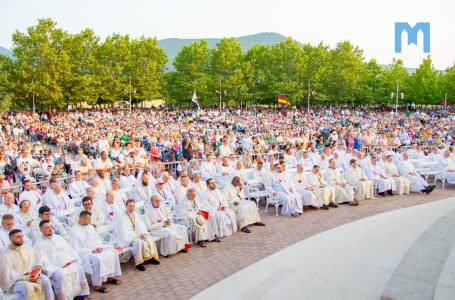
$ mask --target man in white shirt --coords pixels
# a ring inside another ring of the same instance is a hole
[[[91,213],[87,211],[81,211],[79,218],[79,222],[73,226],[69,234],[69,243],[74,248],[81,259],[85,272],[91,275],[91,281],[95,291],[103,293],[109,292],[109,289],[102,285],[103,282],[111,283],[116,285],[120,285],[120,280],[115,277],[121,276],[121,271],[118,252],[113,247],[103,243],[99,235],[91,223]]]
[[[323,206],[336,208],[339,206],[335,203],[336,201],[336,190],[333,186],[329,186],[325,179],[323,177],[321,173],[321,167],[318,165],[314,165],[311,172],[307,173],[306,176],[310,185],[317,191],[321,194]]]
[[[399,195],[405,194],[409,194],[410,192],[410,180],[403,176],[400,176],[400,174],[396,166],[393,162],[393,156],[391,155],[387,155],[385,160],[383,163],[383,167],[385,171],[386,174],[395,181],[396,188],[395,193]]]
[[[0,206],[0,216],[8,213],[11,214],[16,214],[19,212],[19,208],[18,206],[14,204],[14,194],[12,193],[7,193],[3,198],[3,202]]]
[[[189,244],[187,228],[182,225],[173,223],[172,213],[169,209],[161,204],[161,198],[157,195],[153,195],[151,199],[151,206],[145,211],[145,224],[151,236],[160,239],[160,254],[166,257],[174,254],[178,252],[182,252],[186,253],[191,247]]]
[[[322,203],[322,195],[319,191],[312,187],[308,180],[306,173],[305,175],[304,165],[298,162],[297,167],[297,172],[294,178],[294,184],[298,193],[302,194],[303,204],[306,207],[322,208],[320,209],[328,210],[328,207]]]
[[[119,179],[121,189],[125,190],[125,192],[129,198],[133,198],[134,196],[134,190],[137,183],[137,182],[136,178],[132,175],[131,176],[131,172],[129,168],[125,167],[123,170],[121,175]]]
[[[113,166],[112,162],[108,157],[108,155],[106,151],[102,151],[99,158],[95,161],[95,163],[94,167],[97,172],[102,171],[103,171],[108,174],[111,172],[112,172]]]
[[[147,172],[143,172],[135,187],[135,194],[134,199],[137,201],[144,201],[144,203],[147,203],[154,193],[154,189],[152,184],[149,179],[149,175]]]
[[[208,204],[210,207],[210,213],[214,214],[216,219],[219,233],[219,237],[223,237],[228,236],[234,234],[237,230],[237,223],[235,214],[232,210],[228,208],[228,204],[225,198],[221,192],[217,187],[215,179],[208,179],[206,183],[208,188],[201,196]]]
[[[367,178],[366,174],[362,171],[360,167],[357,166],[357,159],[350,159],[350,165],[346,172],[346,177],[347,183],[353,187],[355,192],[354,199],[358,201],[366,199],[374,199],[374,185],[372,181]]]
[[[336,203],[344,203],[348,202],[352,206],[357,206],[359,205],[358,201],[354,200],[354,190],[351,186],[347,184],[346,180],[342,177],[341,172],[337,169],[336,160],[331,158],[329,161],[329,167],[325,174],[328,182],[335,190],[335,199]]]
[[[297,192],[293,184],[286,175],[282,171],[282,166],[277,163],[274,167],[274,173],[268,180],[266,187],[271,194],[278,195],[283,203],[281,214],[285,216],[291,216],[296,217],[303,214],[303,208],[302,195]]]
[[[85,194],[88,187],[89,189],[89,185],[83,178],[82,172],[78,171],[76,171],[74,181],[70,184],[69,189],[69,193],[72,199],[83,197]]]
[[[387,194],[392,196],[394,191],[396,190],[396,186],[395,182],[392,178],[388,177],[384,169],[380,167],[377,163],[377,158],[374,156],[370,158],[371,163],[364,168],[365,172],[371,180],[375,183],[377,187],[378,193],[381,197],[385,197],[386,191]]]
[[[216,168],[212,160],[213,159],[213,155],[212,154],[208,154],[205,161],[202,162],[200,168],[200,175],[202,180],[205,181],[210,178],[214,178],[217,172]]]
[[[66,240],[59,236],[53,234],[53,228],[49,221],[43,220],[39,224],[42,235],[35,243],[34,247],[39,254],[43,262],[43,269],[45,273],[50,279],[58,300],[68,300],[77,297],[87,299],[90,292],[81,261],[79,256]]]
[[[57,212],[61,211],[66,210],[74,206],[73,203],[69,197],[63,189],[60,183],[56,183],[52,186],[52,190],[46,199],[46,203],[43,203],[51,209],[51,212],[55,214]]]
[[[158,255],[155,243],[151,238],[143,221],[140,215],[135,212],[135,200],[129,199],[126,203],[126,209],[119,217],[116,223],[114,230],[113,242],[120,247],[130,247],[134,257],[136,269],[140,271],[145,271],[144,263],[151,263],[155,265],[159,265]]]
[[[32,189],[32,182],[29,180],[24,180],[23,185],[25,190],[21,192],[19,196],[19,202],[20,202],[24,199],[29,200],[33,210],[38,210],[41,205],[43,204],[42,201],[41,195],[36,191]]]
[[[429,185],[417,172],[412,164],[409,160],[407,153],[403,153],[403,159],[399,165],[399,170],[401,175],[409,179],[410,183],[410,190],[414,192],[419,192],[426,194],[430,194],[434,190],[435,186],[433,185]]]
[[[164,188],[164,180],[160,177],[155,183],[155,189],[154,194],[158,195],[160,197],[162,204],[171,210],[174,210],[176,206],[176,200],[172,192],[168,188]],[[147,208],[151,205],[149,200],[148,202],[147,200]]]

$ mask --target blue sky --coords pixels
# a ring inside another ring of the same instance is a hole
[[[172,37],[187,38],[238,36],[268,31],[290,36],[301,42],[315,44],[321,41],[332,46],[342,40],[348,39],[364,50],[364,55],[367,59],[376,58],[380,64],[390,63],[394,57],[403,59],[407,67],[417,67],[426,55],[422,52],[423,37],[419,36],[419,45],[404,46],[402,54],[394,54],[394,22],[409,22],[412,26],[417,22],[431,22],[431,56],[437,69],[444,69],[455,62],[455,0],[414,1],[404,0],[361,1],[357,0],[314,0],[310,1],[282,0],[230,0],[226,1],[210,0],[171,0],[165,1],[123,0],[0,0],[0,8],[3,13],[0,19],[0,46],[11,48],[11,34],[16,30],[25,31],[27,27],[36,24],[36,19],[50,17],[61,27],[74,34],[89,26],[103,38],[115,32],[129,34],[133,37],[144,36],[154,36],[159,39]]]

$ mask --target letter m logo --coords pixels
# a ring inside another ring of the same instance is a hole
[[[413,44],[417,45],[417,36],[419,31],[422,31],[424,36],[424,41],[423,50],[425,54],[430,52],[430,22],[422,22],[416,23],[415,27],[411,27],[408,23],[402,22],[395,22],[395,53],[402,53],[402,46],[401,44],[402,32],[405,31],[407,32],[408,40],[408,45]]]

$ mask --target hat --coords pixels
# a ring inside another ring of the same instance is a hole
[[[197,215],[194,222],[195,226],[199,228],[203,228],[205,223],[204,221],[204,217],[201,215]]]

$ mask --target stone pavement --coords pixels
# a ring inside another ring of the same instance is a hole
[[[136,271],[132,264],[123,264],[122,284],[118,286],[109,285],[110,293],[103,295],[92,291],[92,298],[97,299],[187,299],[234,273],[252,264],[304,239],[338,226],[370,216],[402,208],[455,196],[455,187],[447,186],[445,190],[437,189],[429,196],[412,193],[411,195],[389,197],[363,201],[360,206],[356,207],[341,205],[336,209],[332,208],[328,211],[316,210],[309,211],[299,218],[283,217],[274,215],[274,209],[269,209],[269,213],[265,214],[262,205],[260,210],[262,219],[266,227],[251,227],[253,233],[247,234],[240,232],[228,238],[223,238],[221,243],[209,243],[208,248],[201,248],[196,246],[186,254],[180,253],[168,258],[162,258],[159,266],[147,265],[147,271],[143,272]]]

